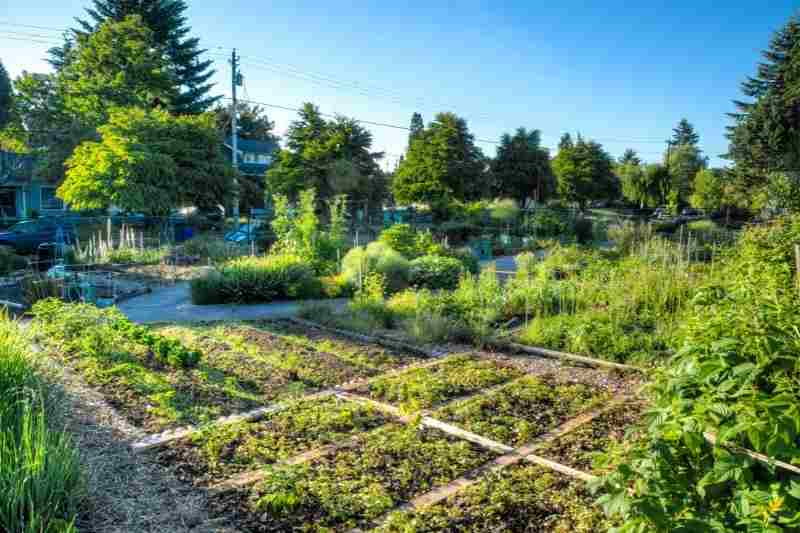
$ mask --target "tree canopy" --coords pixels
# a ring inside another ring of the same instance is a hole
[[[676,146],[686,145],[695,146],[699,143],[699,136],[695,131],[694,127],[686,118],[682,118],[673,130],[673,135],[671,139],[671,143]]]
[[[176,79],[165,58],[165,52],[155,40],[153,32],[144,25],[140,16],[131,15],[118,22],[108,21],[100,25],[94,33],[78,35],[76,46],[70,53],[70,60],[59,73],[67,111],[80,118],[86,125],[97,125],[104,123],[109,109],[113,107],[156,107],[169,105],[177,96]]]
[[[700,209],[715,211],[723,207],[725,200],[725,181],[724,174],[720,169],[704,169],[698,171],[695,176],[693,182],[693,190],[689,200],[690,206]]]
[[[557,180],[557,189],[560,196],[568,201],[578,203],[582,209],[592,200],[606,199],[613,198],[617,192],[617,179],[613,172],[613,162],[611,157],[598,142],[584,140],[579,134],[575,143],[569,134],[565,134],[560,141],[558,153],[552,162],[552,167]]]
[[[687,204],[691,193],[693,180],[696,174],[707,166],[707,158],[703,156],[701,150],[692,144],[684,144],[673,147],[668,154],[667,165],[670,177],[670,184],[666,202],[674,209],[680,206]]]
[[[201,59],[204,52],[199,46],[199,39],[189,36],[190,31],[185,14],[188,6],[184,0],[92,0],[92,6],[86,10],[89,17],[78,20],[79,27],[72,30],[71,37],[65,45],[51,50],[51,62],[60,70],[71,62],[72,50],[80,39],[96,32],[107,22],[120,22],[133,15],[141,17],[141,23],[151,32],[153,40],[159,49],[163,50],[170,71],[174,73],[176,93],[169,103],[171,110],[176,113],[199,113],[207,110],[220,98],[208,96],[213,85],[209,81],[214,74],[211,61]]]
[[[237,102],[238,118],[238,135],[240,139],[277,142],[278,138],[273,132],[276,123],[271,121],[262,107],[244,102]],[[222,132],[224,137],[227,138],[232,136],[232,127],[231,106],[218,106],[215,110],[218,129]]]
[[[517,199],[520,205],[524,205],[526,198],[532,198],[538,201],[543,201],[554,192],[553,174],[550,165],[549,151],[541,145],[541,134],[539,130],[528,130],[520,127],[513,136],[506,134],[501,137],[500,144],[495,158],[492,162],[492,168],[494,183],[493,191],[496,197],[507,197]]]
[[[0,129],[5,128],[11,120],[12,116],[13,94],[12,86],[7,72],[1,61],[0,64]]]
[[[394,197],[398,202],[408,204],[420,202],[435,205],[441,205],[451,199],[470,200],[479,198],[486,193],[487,186],[485,173],[486,167],[483,154],[474,144],[474,136],[470,133],[465,120],[452,113],[440,113],[412,142],[405,157],[398,167],[393,184]]]
[[[233,171],[221,153],[221,139],[212,114],[173,116],[160,109],[117,108],[110,111],[109,122],[98,129],[100,140],[81,143],[67,162],[66,178],[57,191],[58,196],[77,210],[107,208],[113,205],[125,210],[165,216],[174,206],[193,205],[204,207],[221,204],[231,189]]]
[[[267,191],[294,197],[302,190],[313,188],[318,192],[320,199],[324,201],[338,194],[347,194],[352,200],[368,200],[383,192],[383,179],[377,162],[384,154],[371,152],[372,134],[355,119],[339,116],[331,120],[324,119],[316,106],[307,102],[300,111],[298,119],[292,122],[286,134],[286,148],[279,151],[275,165],[266,172]]]
[[[424,122],[421,114],[417,112],[413,112],[409,128],[410,130],[408,142],[409,147],[414,140],[423,132],[424,128]]]
[[[727,157],[733,160],[737,187],[745,191],[748,198],[759,198],[759,192],[769,187],[775,173],[796,173],[800,168],[800,19],[794,15],[772,38],[767,49],[762,53],[763,61],[758,64],[755,76],[748,78],[740,87],[746,99],[734,102],[738,111],[731,114],[734,123],[729,127],[728,136],[730,143]]]

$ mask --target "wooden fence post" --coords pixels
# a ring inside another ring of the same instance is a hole
[[[798,291],[800,292],[800,244],[795,244],[794,249],[795,253],[796,271],[796,276],[795,280]]]

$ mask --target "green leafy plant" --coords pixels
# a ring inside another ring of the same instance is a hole
[[[374,242],[364,247],[356,247],[349,251],[342,261],[342,273],[345,279],[356,287],[360,286],[367,275],[374,272],[385,277],[386,289],[390,294],[408,287],[409,261],[403,257],[400,253],[381,242]]]
[[[409,276],[409,281],[412,286],[418,288],[425,288],[433,290],[438,289],[452,290],[455,289],[463,272],[462,263],[456,258],[427,255],[414,260],[410,263]]]

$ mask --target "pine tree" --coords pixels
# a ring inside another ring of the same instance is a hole
[[[93,0],[92,7],[87,9],[88,19],[78,19],[80,27],[72,30],[75,36],[94,33],[105,20],[120,21],[130,15],[141,15],[145,25],[153,32],[154,39],[157,44],[164,47],[171,66],[175,72],[180,92],[170,106],[175,113],[199,113],[207,110],[220,98],[208,96],[213,84],[208,82],[215,72],[211,69],[212,61],[199,59],[205,51],[199,48],[199,39],[188,36],[190,30],[184,13],[188,7],[184,0]],[[73,38],[63,46],[51,50],[51,63],[59,69],[69,62],[75,39]]]
[[[13,93],[11,83],[7,72],[1,61],[0,64],[0,129],[4,128],[11,120],[13,99]]]
[[[635,150],[628,148],[630,149],[626,149],[622,156],[618,160],[620,165],[631,165],[638,166],[641,164],[641,160]]]
[[[416,112],[412,116],[410,125],[410,129],[408,145],[410,146],[414,139],[418,138],[424,129],[424,124],[423,119],[420,113]]]
[[[693,126],[686,118],[682,118],[678,124],[673,130],[673,136],[671,141],[674,146],[681,146],[685,145],[696,146],[699,142],[699,136],[695,131]]]
[[[789,170],[796,171],[800,166],[800,19],[795,16],[790,19],[785,26],[775,33],[767,49],[762,54],[764,61],[758,64],[755,77],[748,78],[741,86],[742,93],[750,100],[734,101],[738,112],[729,114],[735,123],[727,129],[730,145],[727,157],[736,162],[736,171],[747,189],[763,185],[769,172]]]
[[[506,134],[501,137],[496,157],[491,164],[494,180],[494,194],[498,197],[508,197],[516,199],[523,206],[527,198],[532,198],[538,201],[543,201],[553,192],[555,188],[550,161],[549,151],[541,145],[541,134],[539,130],[528,130],[520,127],[513,136]]]

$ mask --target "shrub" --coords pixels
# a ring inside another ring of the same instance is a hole
[[[398,252],[407,258],[412,259],[418,256],[417,238],[417,233],[407,224],[396,224],[382,231],[379,237],[379,241],[385,244],[390,248]]]
[[[540,209],[535,212],[533,216],[526,219],[524,224],[524,228],[526,232],[539,237],[553,237],[565,234],[568,230],[568,224],[554,211],[547,209]]]
[[[320,278],[323,295],[327,298],[340,298],[349,297],[353,295],[355,291],[355,287],[342,275],[340,274],[335,276],[328,276]]]
[[[239,258],[228,262],[218,270],[192,281],[192,296],[194,304],[203,305],[214,303],[264,303],[279,299],[304,299],[322,296],[322,284],[315,276],[312,267],[303,259],[295,255],[284,254]]]
[[[456,288],[463,270],[461,262],[457,258],[427,255],[411,261],[409,273],[409,281],[411,285],[417,288],[427,288],[433,290],[439,289],[452,290]]]
[[[515,201],[511,199],[496,199],[488,206],[490,217],[494,222],[502,224],[509,224],[513,222],[518,218],[521,211],[519,207]]]
[[[444,248],[438,253],[431,255],[440,255],[454,258],[461,262],[464,271],[474,275],[479,274],[480,267],[478,258],[469,247],[460,247],[458,248]]]
[[[409,261],[399,253],[382,242],[378,241],[369,244],[365,247],[357,247],[349,251],[342,261],[342,274],[347,281],[357,287],[361,286],[366,275],[374,272],[384,276],[386,283],[386,289],[388,293],[398,292],[408,286],[409,266]]]

